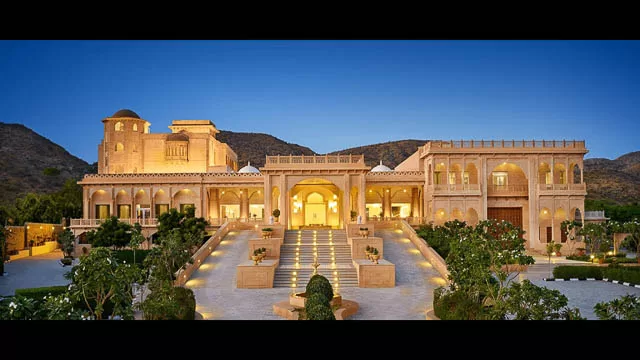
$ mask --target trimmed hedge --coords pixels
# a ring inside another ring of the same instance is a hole
[[[311,308],[318,306],[323,306],[330,307],[330,303],[324,295],[319,293],[314,293],[307,297],[307,298],[305,302],[305,310],[308,314]]]
[[[611,280],[617,280],[621,282],[626,282],[634,284],[640,284],[640,269],[636,268],[615,267],[611,268],[603,268],[602,272],[604,277]]]
[[[565,257],[568,260],[581,261],[590,262],[591,260],[589,255],[570,255]]]
[[[306,316],[307,320],[336,320],[332,310],[329,306],[323,305],[316,305],[306,310]],[[323,297],[322,295],[319,296]]]
[[[319,293],[323,295],[327,298],[327,301],[331,301],[334,295],[332,287],[328,279],[320,274],[317,274],[312,276],[308,283],[306,287],[306,293],[308,297],[316,293]]]
[[[133,250],[115,250],[117,251],[112,251],[112,255],[116,258],[118,262],[122,263],[125,261],[129,264],[134,264]],[[141,264],[147,256],[151,250],[136,250],[135,255],[135,264]]]
[[[15,290],[15,296],[22,296],[34,299],[40,301],[42,300],[44,296],[55,296],[66,293],[68,288],[68,284],[63,286],[55,286],[32,288],[24,288]]]
[[[603,278],[602,269],[601,267],[593,266],[558,266],[553,269],[553,277],[556,278],[566,279],[573,278],[594,278],[600,280]]]
[[[637,263],[637,259],[636,258],[618,257],[608,257],[603,261],[606,263]]]

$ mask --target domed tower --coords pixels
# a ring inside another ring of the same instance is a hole
[[[149,133],[150,123],[142,118],[132,110],[122,109],[113,114],[113,115],[102,120],[104,124],[104,138],[99,146],[98,163],[98,174],[104,174],[131,173],[139,173],[144,172],[143,159],[143,134]]]

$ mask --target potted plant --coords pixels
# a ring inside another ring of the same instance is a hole
[[[586,255],[586,249],[584,248],[577,248],[576,251],[577,249],[577,254],[575,255],[579,256],[583,256]]]
[[[263,247],[261,248],[260,249],[263,259],[266,258],[267,254],[266,248]]]
[[[272,211],[272,215],[274,216],[276,222],[278,222],[280,214],[281,214],[279,208],[278,210],[277,208]]]
[[[266,239],[267,238],[271,238],[271,237],[273,230],[273,229],[268,227],[266,228],[262,228],[262,237]]]
[[[361,236],[368,239],[369,231],[367,227],[360,227],[359,230]]]
[[[261,258],[260,253],[260,249],[255,249],[251,258],[254,262],[254,266],[255,264],[257,266]]]
[[[36,241],[32,239],[30,240],[29,241],[29,246],[32,247],[34,246],[35,242]]]
[[[561,252],[560,251],[562,247],[562,244],[560,243],[554,243],[554,250],[556,254],[556,256],[561,256]]]
[[[369,259],[371,254],[371,248],[368,244],[365,249],[365,254],[367,259]]]
[[[351,210],[350,212],[351,220],[354,221],[355,221],[357,216],[357,212],[355,210]]]
[[[380,259],[380,256],[377,248],[373,248],[371,256],[371,260],[376,264],[378,264],[378,260]]]

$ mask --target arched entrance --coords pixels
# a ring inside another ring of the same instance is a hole
[[[290,228],[294,229],[315,228],[313,229],[332,228],[334,229],[342,227],[342,207],[343,195],[341,190],[333,183],[327,180],[318,178],[306,179],[296,184],[291,190],[289,220]]]

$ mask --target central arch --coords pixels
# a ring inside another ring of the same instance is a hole
[[[312,228],[341,228],[342,224],[342,211],[343,193],[337,185],[328,180],[320,178],[311,178],[300,181],[293,186],[290,191],[289,224],[291,229]]]

